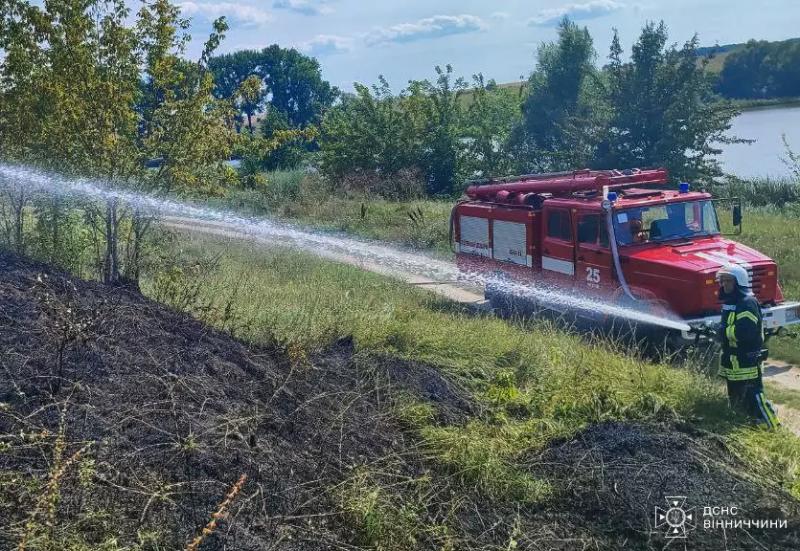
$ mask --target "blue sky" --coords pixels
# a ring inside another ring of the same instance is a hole
[[[395,90],[405,87],[407,80],[432,77],[434,65],[451,63],[457,74],[469,77],[477,71],[500,82],[514,81],[529,74],[534,65],[537,44],[555,38],[555,25],[565,13],[590,29],[601,62],[606,58],[613,27],[617,27],[627,51],[646,21],[663,19],[669,27],[671,40],[682,42],[698,32],[702,46],[738,42],[752,38],[776,40],[799,36],[800,0],[512,0],[491,2],[468,0],[197,0],[177,0],[186,16],[192,18],[194,39],[190,52],[196,56],[214,18],[220,15],[227,15],[231,28],[221,50],[225,52],[248,48],[257,49],[276,43],[286,47],[295,47],[318,58],[322,65],[324,77],[345,90],[350,90],[354,81],[372,84],[383,73]]]

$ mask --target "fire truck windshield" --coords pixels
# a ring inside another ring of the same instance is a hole
[[[700,200],[639,207],[613,211],[612,216],[618,245],[627,245],[696,237],[719,234],[718,220],[713,203],[709,200]]]

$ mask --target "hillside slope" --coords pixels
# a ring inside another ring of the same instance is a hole
[[[721,439],[682,425],[609,422],[595,425],[523,458],[515,467],[552,488],[552,492],[534,503],[487,497],[433,459],[426,442],[399,407],[410,404],[431,410],[435,425],[459,428],[484,415],[483,406],[432,366],[386,357],[355,353],[347,339],[316,357],[279,346],[254,348],[140,296],[137,292],[72,279],[41,266],[0,252],[0,549],[15,547],[24,539],[26,549],[180,549],[202,528],[234,482],[244,473],[248,480],[201,549],[275,549],[390,548],[507,549],[513,543],[522,549],[663,549],[663,532],[653,527],[653,507],[675,493],[688,496],[692,507],[739,505],[741,518],[788,519],[788,530],[693,531],[689,549],[800,549],[798,502],[779,490],[757,483]]]

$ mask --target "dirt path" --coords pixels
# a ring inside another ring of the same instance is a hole
[[[765,365],[763,372],[764,381],[769,381],[782,386],[788,389],[800,391],[800,367],[775,359],[769,359]]]

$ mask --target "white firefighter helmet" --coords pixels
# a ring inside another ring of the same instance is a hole
[[[736,280],[738,287],[739,287],[745,290],[750,290],[750,278],[746,269],[739,265],[732,264],[728,264],[719,269],[716,276],[716,278],[719,282],[724,274],[732,277]]]

